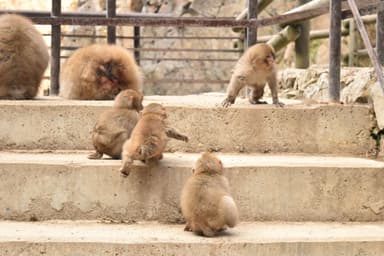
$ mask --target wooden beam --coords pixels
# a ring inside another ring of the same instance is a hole
[[[51,50],[51,54],[50,85],[50,95],[57,95],[59,92],[59,85],[60,63],[60,56],[61,32],[61,28],[60,24],[56,24],[51,26],[51,43],[52,47]],[[61,13],[61,0],[52,0],[52,6],[51,17],[53,18],[60,17]]]

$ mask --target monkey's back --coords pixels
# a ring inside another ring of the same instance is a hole
[[[142,77],[140,70],[133,57],[128,51],[121,47],[114,45],[103,45],[96,44],[78,49],[70,56],[64,64],[60,76],[60,84],[61,88],[60,95],[65,98],[73,99],[92,100],[112,99],[117,95],[120,90],[127,89],[132,89],[137,91],[141,91]],[[113,87],[103,87],[103,78],[100,71],[100,67],[107,67],[109,73],[113,74],[116,79],[117,86]]]
[[[0,15],[0,98],[27,99],[35,97],[38,91],[38,88],[43,77],[44,72],[48,65],[49,59],[48,49],[40,32],[36,29],[31,21],[23,16],[11,14]]]
[[[138,114],[136,110],[133,110],[121,108],[113,108],[103,112],[100,116],[93,130],[92,139],[95,149],[114,158],[121,158],[122,148],[125,141],[130,138],[131,133],[138,121]]]
[[[197,175],[192,175],[187,181],[181,193],[181,207],[183,214],[187,221],[193,226],[197,224],[214,222],[219,224],[219,226],[223,227],[228,224],[226,220],[227,215],[226,208],[222,206],[223,199],[227,196],[231,197],[229,193],[228,180],[222,175],[213,175],[199,174]]]
[[[164,120],[157,115],[153,114],[146,114],[140,118],[132,132],[131,137],[129,143],[125,143],[123,150],[129,152],[131,154],[135,153],[134,159],[144,160],[140,154],[142,146],[150,148],[151,154],[149,157],[150,158],[163,153],[165,149],[168,139],[165,129],[165,124]]]

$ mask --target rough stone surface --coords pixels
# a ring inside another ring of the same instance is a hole
[[[203,255],[252,255],[265,255],[276,256],[287,255],[336,256],[347,255],[382,256],[384,249],[384,225],[380,223],[281,223],[243,223],[215,238],[206,238],[197,236],[189,232],[183,232],[183,225],[160,225],[156,223],[143,223],[136,225],[112,225],[90,222],[51,222],[35,223],[1,222],[0,227],[2,234],[0,238],[0,256],[12,256],[59,255],[63,256],[84,255],[104,256],[117,255],[184,255],[188,256]]]
[[[19,220],[76,219],[109,219],[128,222],[144,220],[155,220],[163,222],[179,222],[183,221],[179,208],[179,200],[180,192],[186,180],[191,174],[191,169],[199,154],[184,154],[178,153],[166,154],[157,166],[147,167],[137,161],[128,179],[121,177],[118,171],[121,161],[108,159],[100,160],[88,160],[85,153],[29,153],[1,152],[0,158],[0,219]],[[241,221],[262,221],[384,221],[384,162],[359,158],[293,155],[237,154],[218,154],[226,169],[225,174],[229,180],[233,196],[239,208]]]
[[[176,96],[147,96],[144,103],[157,102],[165,105],[169,114],[169,122],[172,127],[189,136],[191,140],[187,143],[174,140],[169,141],[167,151],[201,152],[207,150],[226,152],[259,152],[324,153],[329,154],[333,153],[365,155],[376,151],[376,141],[371,138],[371,131],[376,125],[371,108],[367,105],[316,105],[296,104],[286,100],[287,105],[283,108],[279,108],[273,105],[251,105],[244,99],[238,99],[234,105],[226,110],[219,105],[225,96],[221,94],[208,94],[206,95]],[[112,101],[73,101],[49,100],[21,101],[0,101],[0,149],[92,149],[91,138],[91,132],[99,114],[108,107],[112,106]]]

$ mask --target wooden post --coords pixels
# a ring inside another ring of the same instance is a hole
[[[379,63],[382,65],[384,65],[384,10],[383,6],[384,4],[384,0],[381,0],[381,8],[380,6],[377,14],[376,29],[376,49]]]
[[[253,45],[257,42],[257,27],[248,27],[247,30],[247,48],[248,48]],[[258,0],[248,0],[248,19],[257,19],[257,10]]]
[[[51,55],[50,86],[50,95],[57,95],[59,92],[59,85],[60,63],[60,58],[61,36],[61,25],[51,25]],[[57,17],[61,15],[61,0],[52,0],[52,4],[51,17]]]
[[[365,29],[363,22],[361,18],[356,4],[354,0],[348,0],[349,5],[353,14],[357,27],[358,28],[365,46],[374,68],[377,76],[377,78],[384,93],[384,75],[381,66],[373,48],[371,44],[366,30]]]
[[[107,12],[107,18],[112,18],[116,16],[116,0],[109,0],[105,3],[107,3],[107,8],[106,6]],[[116,27],[114,26],[108,26],[107,29],[107,40],[108,44],[115,44],[116,42]]]
[[[309,38],[310,30],[310,22],[308,19],[307,21],[303,21],[299,24],[297,25],[300,31],[300,36],[296,39],[295,44],[295,51],[296,55],[295,62],[295,67],[298,68],[308,68],[310,64],[310,56],[309,52],[310,46],[309,47],[310,41],[310,36]],[[299,4],[304,4],[309,2],[309,0],[299,0]]]
[[[329,102],[340,102],[340,72],[341,50],[341,0],[330,0],[330,33],[329,42],[330,40],[329,47]]]

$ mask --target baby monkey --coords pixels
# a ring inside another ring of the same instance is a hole
[[[125,176],[129,175],[131,166],[134,160],[140,160],[147,164],[161,160],[167,143],[169,139],[167,138],[172,138],[186,142],[188,141],[188,137],[179,133],[174,129],[167,126],[166,120],[167,116],[165,108],[161,104],[155,103],[151,103],[144,108],[141,114],[141,116],[137,124],[133,130],[130,138],[124,143],[122,153],[122,165],[120,172]]]
[[[240,90],[245,87],[252,87],[248,97],[251,104],[266,104],[266,102],[261,100],[264,94],[264,89],[267,82],[272,95],[273,103],[274,104],[281,107],[283,103],[279,102],[277,90],[277,70],[275,62],[275,56],[274,49],[270,46],[266,44],[257,44],[245,50],[246,51],[236,64],[227,89],[227,97],[222,103],[223,107],[228,107],[235,102],[235,100],[238,95]]]
[[[181,207],[182,213],[186,221],[185,231],[192,231],[200,235],[211,237],[224,230],[228,227],[234,227],[238,222],[238,212],[236,204],[230,194],[229,189],[228,180],[223,174],[223,167],[222,163],[214,154],[206,152],[202,154],[195,164],[193,171],[193,175],[189,178],[183,188],[181,195]]]
[[[133,129],[138,121],[139,117],[138,112],[143,109],[142,103],[143,95],[139,92],[131,89],[127,89],[120,92],[116,97],[112,109],[107,110],[102,113],[93,129],[92,138],[93,144],[96,152],[88,156],[89,159],[101,159],[104,153],[115,159],[120,159],[122,150],[123,143],[129,138]]]

